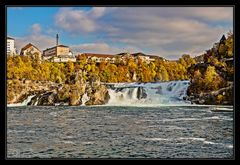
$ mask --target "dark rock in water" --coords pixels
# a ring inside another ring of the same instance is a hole
[[[168,91],[172,91],[172,86],[168,86],[167,89]]]
[[[130,88],[128,91],[128,96],[132,97],[130,98],[134,97],[133,94],[133,92],[134,88]],[[125,89],[126,89],[126,88],[125,87]]]
[[[113,90],[117,89],[114,87],[114,84],[105,84],[106,87],[111,89]]]
[[[153,89],[157,89],[156,94],[160,94],[161,96],[162,92],[162,87],[160,86]]]
[[[146,98],[147,96],[146,90],[142,87],[138,87],[137,94],[137,98],[140,99]]]
[[[40,92],[34,96],[27,105],[33,105],[37,104],[37,102],[41,94]]]
[[[116,88],[115,92],[116,90],[116,92],[120,92],[124,90],[126,88]]]
[[[50,106],[54,106],[57,101],[57,93],[53,92],[49,92],[45,93],[39,96],[38,100],[37,105]]]

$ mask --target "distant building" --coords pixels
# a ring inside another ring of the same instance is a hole
[[[139,53],[130,54],[136,59],[139,58],[144,61],[148,63],[155,61],[157,58],[161,58],[159,56],[151,55],[147,55],[141,52],[137,52]]]
[[[123,61],[125,61],[130,58],[134,59],[136,62],[138,59],[139,58],[148,63],[149,63],[156,60],[157,58],[161,58],[164,59],[162,57],[151,55],[146,55],[142,53],[136,53],[132,54],[128,53],[120,53],[115,55],[109,54],[103,54],[87,53],[82,53],[82,54],[78,56],[85,56],[88,62],[90,62],[90,60],[94,60],[96,63],[100,63],[100,62],[104,61],[112,63],[114,63],[118,60]]]
[[[60,55],[67,55],[71,54],[70,51],[69,47],[64,45],[59,45],[55,46],[51,48],[47,48],[47,49],[43,51],[43,60],[47,60],[53,57],[56,57]]]
[[[16,54],[15,41],[13,38],[9,37],[7,37],[7,55],[15,55]]]
[[[59,45],[58,43],[59,37],[57,33],[56,38],[56,46],[49,48],[47,48],[47,49],[43,51],[43,54],[42,59],[44,60],[48,60],[54,62],[64,62],[71,61],[75,62],[76,60],[75,55],[74,57],[72,52],[71,52],[69,47],[64,45]]]
[[[55,56],[49,59],[50,62],[68,62],[69,61],[76,62],[76,60],[75,56],[74,56],[71,54],[67,55],[61,55]]]
[[[21,49],[20,55],[24,55],[25,56],[30,54],[34,55],[35,54],[37,54],[41,60],[41,52],[37,47],[30,43],[28,44]]]
[[[84,53],[79,56],[85,56],[88,62],[91,62],[89,61],[93,60],[97,63],[99,63],[103,61],[107,61],[106,62],[108,61],[112,63],[114,63],[116,59],[117,58],[113,55],[107,54],[100,54],[88,53]]]

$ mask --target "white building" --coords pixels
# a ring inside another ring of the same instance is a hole
[[[7,54],[10,55],[15,55],[16,54],[16,50],[14,42],[16,41],[12,38],[8,37],[7,38]]]
[[[62,55],[54,56],[49,59],[47,59],[51,62],[68,62],[69,61],[76,62],[76,58],[72,53],[71,51],[68,55]]]

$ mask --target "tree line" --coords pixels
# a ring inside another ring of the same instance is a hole
[[[222,86],[224,79],[233,77],[233,67],[228,67],[226,63],[220,59],[233,57],[233,34],[229,34],[227,39],[217,44],[203,55],[203,62],[208,65],[202,68],[197,64],[196,60],[189,55],[182,55],[182,57],[175,61],[164,60],[158,57],[155,61],[147,62],[138,57],[137,60],[131,58],[127,58],[124,60],[116,60],[115,63],[104,61],[97,63],[93,60],[88,60],[83,56],[79,58],[77,62],[70,62],[62,63],[43,61],[33,55],[21,56],[20,55],[7,57],[7,79],[26,79],[42,81],[50,81],[60,83],[64,83],[70,81],[71,75],[81,72],[83,78],[87,81],[93,76],[99,78],[101,82],[111,83],[126,82],[155,82],[179,80],[185,80],[192,79],[196,86],[202,87],[206,86],[210,89],[216,89]]]
[[[160,58],[148,63],[140,58],[136,60],[132,58],[128,58],[123,61],[117,61],[114,63],[104,61],[97,63],[93,60],[88,61],[86,58],[80,58],[78,62],[72,62],[60,63],[44,61],[41,61],[37,58],[32,58],[32,55],[26,56],[16,56],[11,56],[7,57],[7,79],[26,79],[44,81],[49,81],[63,83],[69,80],[70,77],[77,72],[81,71],[83,77],[87,82],[90,77],[94,76],[99,77],[101,82],[111,83],[126,82],[156,82],[161,81],[184,80],[189,79],[187,68],[193,64],[196,63],[194,59],[189,56],[191,55],[183,55],[179,60],[175,61],[165,61]]]
[[[203,63],[198,63],[193,65],[188,68],[188,73],[191,80],[191,83],[189,89],[189,94],[192,93],[199,94],[203,92],[209,92],[218,90],[222,88],[227,87],[233,82],[234,75],[233,54],[233,34],[229,31],[227,38],[223,35],[222,39],[218,42],[214,44],[212,48],[206,51],[206,53],[202,55],[203,59]],[[224,96],[220,95],[219,94],[218,99],[220,101],[224,99]]]

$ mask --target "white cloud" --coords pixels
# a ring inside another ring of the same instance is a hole
[[[17,40],[15,41],[16,47],[19,52],[20,53],[22,46],[23,48],[26,44],[31,43],[40,49],[41,51],[49,47],[50,47],[54,46],[56,42],[55,43],[55,38],[47,35],[42,34],[41,32],[41,28],[40,24],[33,24],[30,29],[31,29],[29,34],[23,37],[13,37]]]
[[[98,24],[95,22],[97,18],[102,17],[105,11],[105,7],[93,7],[90,11],[76,10],[72,8],[64,8],[60,9],[58,13],[55,16],[55,22],[56,26],[65,30],[68,32],[73,33],[78,33],[83,32],[87,33],[96,31],[98,28]]]
[[[31,28],[32,33],[37,34],[41,32],[41,28],[40,24],[36,23],[32,25]]]
[[[217,21],[232,22],[233,20],[233,7],[201,7],[203,8],[198,7],[192,8],[190,8],[188,13],[186,13],[190,15],[189,16],[195,17],[197,18],[206,20],[211,21]]]
[[[97,18],[103,16],[104,13],[106,8],[104,7],[93,7],[90,11],[90,13],[89,14],[93,16],[95,18]]]
[[[122,48],[117,47],[109,45],[109,44],[102,42],[98,42],[100,43],[88,43],[76,45],[70,45],[71,50],[75,53],[92,53],[109,54],[117,54],[123,52],[140,52],[141,50],[135,47],[129,46]]]
[[[94,7],[89,10],[83,10],[83,8],[68,8],[64,7],[57,12],[54,18],[55,27],[48,30],[48,34],[61,30],[71,35],[68,36],[82,36],[91,38],[92,43],[77,44],[70,46],[75,52],[109,53],[132,52],[143,52],[147,54],[154,54],[169,58],[180,56],[185,53],[191,54],[194,56],[208,49],[221,38],[221,35],[232,29],[233,19],[233,7]],[[32,31],[26,38],[33,42],[39,43],[40,47],[45,48],[55,44],[55,38],[41,34],[41,27],[39,24],[35,24],[31,27]]]

